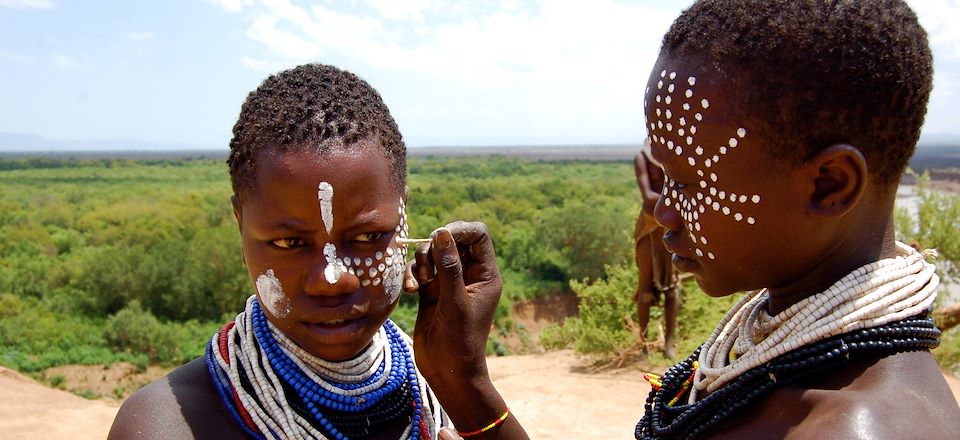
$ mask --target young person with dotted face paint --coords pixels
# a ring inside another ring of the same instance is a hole
[[[396,306],[406,278],[410,292],[419,287],[406,266],[406,149],[394,120],[375,89],[355,75],[330,66],[311,63],[270,76],[247,98],[234,129],[228,162],[234,193],[232,201],[242,240],[242,256],[256,294],[248,298],[243,312],[210,338],[204,357],[191,362],[134,394],[124,403],[111,429],[110,438],[312,438],[437,439],[441,428],[452,424],[415,365],[411,339],[387,318]],[[472,251],[493,257],[492,244],[482,224],[455,223],[434,232],[432,249],[419,257],[425,278],[419,327],[428,328],[432,313],[442,309],[433,290],[474,289],[495,304],[499,297],[499,274],[484,269],[484,262],[470,256]],[[442,353],[421,352],[416,361],[430,365],[434,360],[448,366]],[[446,263],[426,273],[425,266],[442,258]],[[436,337],[418,330],[417,341]],[[474,419],[463,417],[454,420],[468,426]]]
[[[930,262],[936,251],[917,251],[895,240],[892,218],[896,187],[917,142],[932,84],[932,59],[925,32],[903,0],[700,0],[683,12],[668,31],[645,91],[646,128],[652,140],[652,156],[662,165],[665,185],[654,212],[657,222],[666,229],[663,239],[677,269],[691,273],[707,295],[720,297],[747,291],[695,353],[660,376],[649,375],[653,387],[634,435],[637,439],[746,438],[921,438],[954,439],[960,437],[960,410],[929,350],[938,345],[940,332],[929,317],[939,280]],[[449,339],[448,350],[462,346]]]

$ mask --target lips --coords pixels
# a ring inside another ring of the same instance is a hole
[[[698,263],[692,256],[687,256],[677,251],[679,249],[685,249],[689,251],[692,247],[682,244],[682,235],[674,231],[668,231],[664,234],[663,241],[666,248],[672,254],[672,263],[676,269],[682,272],[690,272],[697,267]]]
[[[304,322],[305,326],[313,333],[323,339],[324,343],[330,344],[343,343],[351,341],[363,334],[366,328],[367,318],[364,317],[353,319],[331,319],[314,322]]]

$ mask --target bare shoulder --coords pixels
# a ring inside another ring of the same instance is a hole
[[[912,438],[941,439],[954,439],[960,430],[960,409],[932,356],[928,351],[901,353],[877,360],[867,365],[854,365],[839,374],[836,380],[825,382],[823,388],[811,388],[807,396],[811,401],[812,410],[808,418],[796,430],[797,438],[813,438],[817,431],[816,425],[823,423],[835,427],[835,438],[893,439]]]
[[[811,380],[777,390],[740,414],[736,419],[722,425],[719,437],[736,438],[847,439],[901,439],[905,438],[954,439],[960,430],[960,408],[929,351],[896,354],[882,359],[854,363]]]
[[[112,440],[123,439],[181,439],[204,438],[244,438],[243,432],[224,407],[208,373],[203,359],[195,359],[172,372],[163,378],[144,387],[128,398],[121,407],[113,424],[108,438]]]

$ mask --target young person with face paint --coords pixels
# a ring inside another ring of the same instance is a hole
[[[416,368],[410,338],[387,318],[397,305],[406,271],[406,151],[399,130],[376,90],[354,74],[329,66],[311,63],[271,76],[247,97],[235,126],[228,162],[234,194],[232,200],[242,242],[242,257],[256,293],[248,298],[243,312],[210,338],[205,356],[187,364],[131,396],[120,409],[109,436],[114,438],[313,438],[436,439],[441,427],[451,425],[436,397]],[[457,223],[434,232],[434,250],[422,261],[456,261],[440,267],[434,288],[470,288],[498,301],[499,277],[470,252],[493,256],[492,244],[482,224]],[[475,419],[463,415],[455,421],[468,428]],[[429,363],[432,353],[424,353],[416,361]],[[436,337],[417,332],[418,341]],[[487,393],[491,403],[500,396]]]
[[[676,268],[692,274],[707,295],[719,297],[747,291],[697,351],[656,379],[635,432],[636,438],[769,438],[956,439],[960,433],[960,410],[929,350],[939,345],[939,331],[929,317],[939,281],[929,260],[934,251],[917,251],[895,240],[892,215],[897,185],[917,142],[932,84],[932,59],[925,32],[903,0],[700,0],[682,13],[669,30],[646,88],[645,110],[653,157],[662,164],[665,184],[654,213]],[[459,341],[447,340],[447,350],[465,349]]]

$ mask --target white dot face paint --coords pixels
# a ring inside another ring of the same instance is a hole
[[[347,271],[337,254],[337,246],[332,243],[323,244],[323,255],[327,260],[327,266],[323,270],[323,277],[326,278],[328,283],[333,284],[337,284],[337,281],[340,281],[340,275]]]
[[[663,205],[676,210],[685,222],[697,256],[716,260],[715,249],[710,249],[710,221],[729,221],[754,225],[757,220],[744,211],[751,209],[745,203],[752,200],[755,205],[760,201],[760,194],[740,194],[724,190],[723,185],[730,183],[716,167],[727,155],[743,148],[743,143],[748,133],[746,128],[734,126],[735,130],[720,138],[721,145],[716,145],[713,136],[709,143],[697,138],[698,128],[695,124],[704,121],[710,113],[716,111],[707,96],[698,96],[695,101],[697,79],[693,76],[686,76],[687,89],[680,83],[681,88],[677,90],[674,83],[667,83],[667,71],[663,70],[657,87],[664,96],[652,109],[660,120],[650,122],[650,137],[654,144],[666,147],[693,168],[700,180],[686,183],[682,190],[677,182],[667,177],[662,196]],[[702,224],[701,215],[706,215],[711,211],[716,213]],[[669,77],[670,82],[677,77],[678,72],[670,72]],[[673,97],[677,98],[677,107],[671,105]],[[676,91],[678,95],[670,95]]]
[[[290,301],[284,293],[280,282],[272,269],[268,269],[266,272],[258,276],[255,285],[262,305],[274,316],[278,318],[285,318],[290,312],[292,308]]]
[[[330,235],[333,227],[334,219],[334,214],[332,204],[334,192],[333,186],[327,182],[320,182],[318,186],[318,198],[321,215],[321,219],[324,225],[327,234]]]

